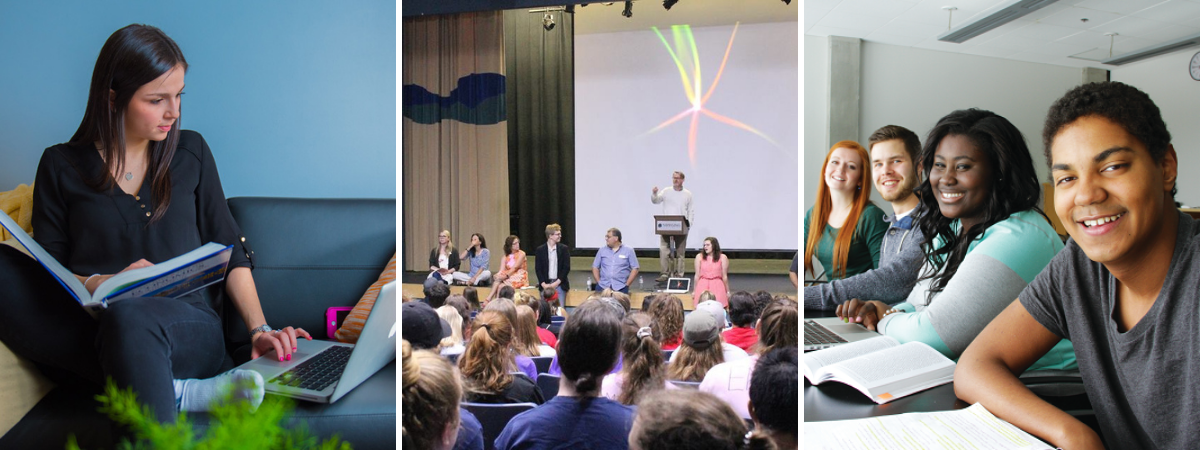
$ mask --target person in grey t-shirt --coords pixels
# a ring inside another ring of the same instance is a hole
[[[890,203],[895,214],[884,219],[891,224],[883,238],[878,268],[847,278],[817,285],[804,287],[804,309],[831,310],[850,299],[877,300],[890,304],[904,301],[915,284],[924,256],[921,246],[925,240],[921,230],[914,226],[919,199],[913,192],[921,181],[916,165],[921,149],[918,136],[908,129],[894,125],[887,125],[873,132],[869,138],[873,184],[884,199]]]
[[[1200,313],[1197,291],[1200,283],[1200,225],[1174,207],[1179,162],[1158,109],[1146,94],[1120,82],[1087,83],[1070,91],[1050,107],[1043,135],[1054,188],[1054,209],[1071,238],[1066,247],[973,342],[960,358],[955,375],[955,393],[966,402],[980,402],[997,416],[1061,448],[1192,448],[1200,421]],[[1072,341],[1086,391],[1103,436],[1103,443],[1096,431],[1031,392],[1014,377],[1063,338]]]

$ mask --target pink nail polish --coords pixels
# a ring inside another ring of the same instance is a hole
[[[280,363],[281,362],[283,361],[283,357],[281,355],[279,358]]]
[[[290,361],[292,359],[290,354],[286,356],[286,360]]]

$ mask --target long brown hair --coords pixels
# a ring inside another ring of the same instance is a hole
[[[694,347],[684,341],[676,351],[668,369],[668,375],[671,380],[687,381],[691,382],[703,380],[706,373],[714,366],[724,362],[722,347],[719,341],[704,347]]]
[[[824,181],[824,173],[834,151],[840,148],[847,148],[855,151],[861,159],[862,170],[858,181],[860,189],[855,192],[850,212],[838,233],[833,250],[833,268],[826,268],[828,274],[844,278],[850,246],[854,238],[858,219],[870,201],[871,183],[870,156],[866,149],[856,142],[847,140],[836,143],[827,154],[821,169],[822,181],[817,188],[817,197],[811,213],[806,240],[804,262],[806,271],[814,275],[811,261],[823,234],[832,209],[831,194]]]
[[[403,339],[401,343],[402,363],[402,429],[417,448],[436,448],[446,430],[450,427],[456,428],[459,420],[458,407],[462,392],[459,382],[459,378],[451,364],[444,358],[430,351],[413,351],[409,342]]]
[[[492,393],[500,393],[509,387],[514,380],[510,372],[514,363],[510,348],[513,340],[513,331],[511,323],[504,314],[494,311],[486,310],[477,316],[474,325],[474,331],[465,351],[459,358],[458,363],[466,389],[473,392]]]
[[[759,322],[757,329],[759,338],[754,347],[755,353],[762,355],[776,348],[785,347],[798,347],[798,336],[799,332],[798,323],[798,304],[790,299],[776,299],[765,308]]]
[[[684,314],[681,300],[673,295],[664,295],[655,300],[651,313],[654,318],[654,322],[652,327],[655,332],[655,338],[662,344],[681,342],[680,334],[683,328]]]
[[[536,332],[537,326],[534,311],[526,304],[516,306],[517,318],[516,330],[517,339],[515,339],[513,347],[515,353],[531,357],[537,357],[541,356],[538,346],[542,342]]]
[[[633,312],[625,317],[622,322],[623,383],[621,391],[617,399],[622,404],[634,406],[643,395],[656,390],[663,389],[666,378],[661,347],[649,330],[653,318],[644,312]]]
[[[139,88],[181,65],[185,73],[188,65],[178,45],[160,29],[149,25],[133,24],[119,29],[110,36],[102,47],[93,71],[85,113],[78,129],[69,141],[70,145],[93,146],[98,142],[106,170],[87,182],[94,189],[101,191],[112,189],[118,184],[112,173],[124,173],[125,145],[125,113],[133,96]],[[170,165],[180,140],[181,116],[175,120],[165,140],[150,143],[148,147],[148,160],[146,178],[150,179],[154,208],[150,223],[158,221],[165,213],[170,203],[171,193]]]

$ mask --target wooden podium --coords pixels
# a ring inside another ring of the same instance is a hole
[[[668,236],[687,235],[689,231],[688,225],[684,215],[654,215],[655,229],[655,234]]]

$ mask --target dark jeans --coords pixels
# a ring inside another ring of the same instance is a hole
[[[0,302],[0,340],[15,353],[48,369],[45,374],[60,384],[78,382],[80,378],[100,386],[109,376],[121,387],[132,387],[141,402],[150,406],[159,422],[172,422],[177,412],[172,380],[179,378],[206,378],[218,374],[226,360],[220,317],[197,295],[194,304],[177,299],[149,298],[128,299],[112,303],[96,320],[91,317],[45,268],[35,260],[6,245],[0,245],[0,285],[5,296]]]
[[[628,295],[630,290],[629,286],[624,286],[626,287],[616,290],[617,292],[621,292],[627,295]],[[597,292],[600,292],[608,288],[604,287],[601,287],[598,283],[596,285],[595,283],[593,290]]]

